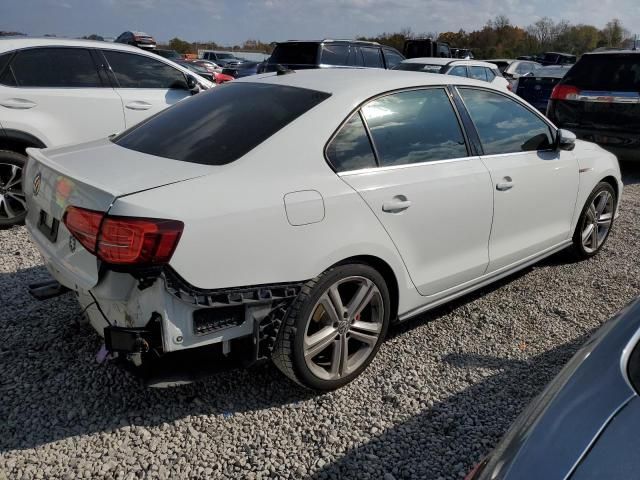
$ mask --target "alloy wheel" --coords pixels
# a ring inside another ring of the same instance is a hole
[[[345,377],[362,365],[374,352],[383,328],[384,318],[384,302],[379,289],[370,279],[359,276],[351,276],[340,280],[329,287],[321,296],[312,310],[306,324],[304,338],[304,357],[306,365],[313,374],[324,380],[335,380]]]
[[[22,216],[26,211],[26,206],[25,197],[22,186],[22,168],[16,165],[5,163],[0,163],[0,219],[9,220]]]
[[[598,250],[602,245],[606,239],[612,224],[614,211],[614,201],[613,197],[609,191],[603,190],[595,196],[585,215],[581,235],[583,248],[587,253],[592,253]]]

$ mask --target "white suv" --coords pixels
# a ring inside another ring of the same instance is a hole
[[[82,142],[102,138],[121,131],[202,89],[213,86],[209,81],[170,61],[155,54],[127,45],[94,41],[51,39],[13,38],[0,40],[0,227],[20,223],[26,215],[22,183],[22,169],[26,158],[25,149],[29,147],[41,148]]]
[[[496,64],[472,59],[468,60],[445,58],[425,57],[423,58],[413,58],[405,60],[396,66],[393,70],[418,71],[428,73],[444,74],[465,77],[488,82],[498,89],[512,91],[511,83],[505,79]]]

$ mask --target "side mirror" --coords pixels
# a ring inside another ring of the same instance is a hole
[[[567,130],[563,129],[559,129],[557,133],[557,145],[560,150],[564,150],[569,151],[573,150],[575,147],[575,142],[577,138],[575,134]]]
[[[187,85],[188,89],[193,93],[191,94],[199,93],[200,89],[199,83],[198,82],[195,77],[191,76],[192,75],[187,75]]]

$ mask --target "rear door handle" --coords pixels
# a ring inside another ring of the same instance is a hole
[[[125,105],[126,109],[137,110],[147,110],[151,108],[152,104],[149,103],[144,101],[134,101]]]
[[[26,99],[18,98],[10,98],[5,100],[0,101],[0,105],[4,106],[4,107],[12,109],[29,109],[35,107],[36,103]]]
[[[502,179],[502,181],[496,184],[496,189],[499,191],[505,191],[509,190],[513,188],[514,184],[511,177],[507,176]]]
[[[385,201],[382,206],[382,211],[390,213],[398,213],[407,209],[411,206],[412,202],[406,199],[406,197],[399,195],[388,201]]]

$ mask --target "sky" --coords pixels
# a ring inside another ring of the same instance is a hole
[[[462,28],[468,31],[482,27],[487,20],[501,14],[507,16],[514,25],[526,26],[544,16],[603,27],[611,18],[618,17],[629,31],[640,34],[640,0],[335,0],[46,0],[0,0],[0,30],[19,31],[32,35],[52,34],[74,37],[96,33],[103,36],[117,36],[125,30],[140,30],[151,34],[159,41],[167,41],[176,36],[189,41],[202,41],[213,40],[222,45],[234,45],[248,39],[258,39],[266,42],[293,39],[352,38],[362,35],[367,36],[409,28],[416,33],[456,31]]]

